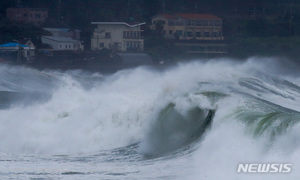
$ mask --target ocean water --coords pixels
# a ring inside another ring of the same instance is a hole
[[[39,71],[29,68],[4,65],[0,65],[0,179],[52,180],[111,179],[202,179],[215,180],[224,179],[228,180],[279,179],[300,179],[300,75],[296,66],[286,66],[271,58],[251,58],[244,62],[238,62],[228,59],[220,59],[182,63],[164,70],[158,70],[148,67],[139,67],[132,69],[121,70],[113,74],[107,75],[79,70],[67,71],[57,71],[51,70]],[[277,164],[291,164],[291,172],[263,173],[252,173],[236,172],[240,163]]]

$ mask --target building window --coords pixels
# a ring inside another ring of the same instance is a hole
[[[178,26],[183,26],[184,25],[184,21],[178,20],[176,22],[175,20],[175,25]]]
[[[166,23],[166,21],[163,21],[161,20],[155,23],[161,23],[163,25],[167,24]]]
[[[213,35],[214,37],[218,37],[218,32],[214,32]]]
[[[71,49],[71,45],[69,45],[70,50]]]
[[[190,26],[195,26],[195,21],[188,21],[187,25]]]
[[[173,33],[173,31],[171,30],[169,30],[169,35],[172,35]]]
[[[174,26],[174,21],[173,20],[169,20],[168,23],[169,26]]]
[[[201,37],[201,32],[196,32],[196,37]]]
[[[67,48],[67,45],[65,45],[65,48]]]
[[[204,32],[204,36],[207,37],[209,37],[209,32]]]
[[[180,36],[182,36],[183,32],[182,30],[177,30],[176,33]]]
[[[106,32],[105,35],[105,37],[106,39],[110,39],[111,37],[111,33],[110,32]]]
[[[100,43],[99,46],[100,48],[104,48],[104,43]]]
[[[35,14],[35,18],[40,18],[42,16],[39,14]]]
[[[192,37],[192,32],[187,32],[187,36],[190,37]]]

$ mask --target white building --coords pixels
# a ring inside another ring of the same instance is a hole
[[[51,33],[53,35],[51,36],[60,37],[70,37],[76,40],[80,40],[80,30],[72,30],[68,28],[42,28],[45,30]]]
[[[65,37],[47,36],[43,36],[41,37],[42,43],[50,45],[54,50],[83,50],[83,46],[82,46],[80,41],[72,39],[71,37]]]
[[[141,26],[147,23],[130,24],[123,22],[92,22],[92,24],[97,25],[97,28],[95,29],[91,39],[91,49],[94,50],[100,50],[105,48],[110,49],[117,51],[123,52],[130,51],[142,51],[144,48],[144,41],[141,35],[142,29],[141,31]]]
[[[73,31],[67,28],[45,28],[43,29],[52,33],[52,36],[42,36],[41,39],[43,44],[47,44],[51,46],[53,49],[54,50],[68,50],[72,51],[77,50],[83,50],[83,46],[81,42],[79,41],[80,39],[80,31],[78,30],[73,30]]]

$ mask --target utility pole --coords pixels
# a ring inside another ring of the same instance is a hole
[[[165,11],[165,0],[163,0],[162,9],[162,13],[166,12]]]
[[[293,0],[291,0],[290,5],[290,17],[293,17]]]
[[[235,3],[234,8],[234,13],[235,17],[237,17],[238,11],[238,2],[237,1],[239,0],[235,0],[234,3]]]
[[[287,0],[284,2],[284,16],[288,15],[287,14]]]
[[[253,10],[253,15],[255,19],[256,16],[256,7],[254,7]]]
[[[266,15],[265,6],[265,4],[263,0],[262,1],[262,14],[265,15]]]
[[[18,21],[21,21],[20,6],[20,0],[18,0],[17,3],[17,13]]]
[[[61,0],[58,0],[58,20],[61,21]]]
[[[293,16],[293,1],[291,0],[290,5],[290,14],[289,25],[290,33],[291,37],[293,33],[292,30],[292,21],[294,17]]]
[[[130,20],[130,0],[128,0],[127,5],[127,15]]]

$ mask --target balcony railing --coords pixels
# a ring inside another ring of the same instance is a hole
[[[143,39],[143,37],[141,36],[123,36],[123,39]]]

